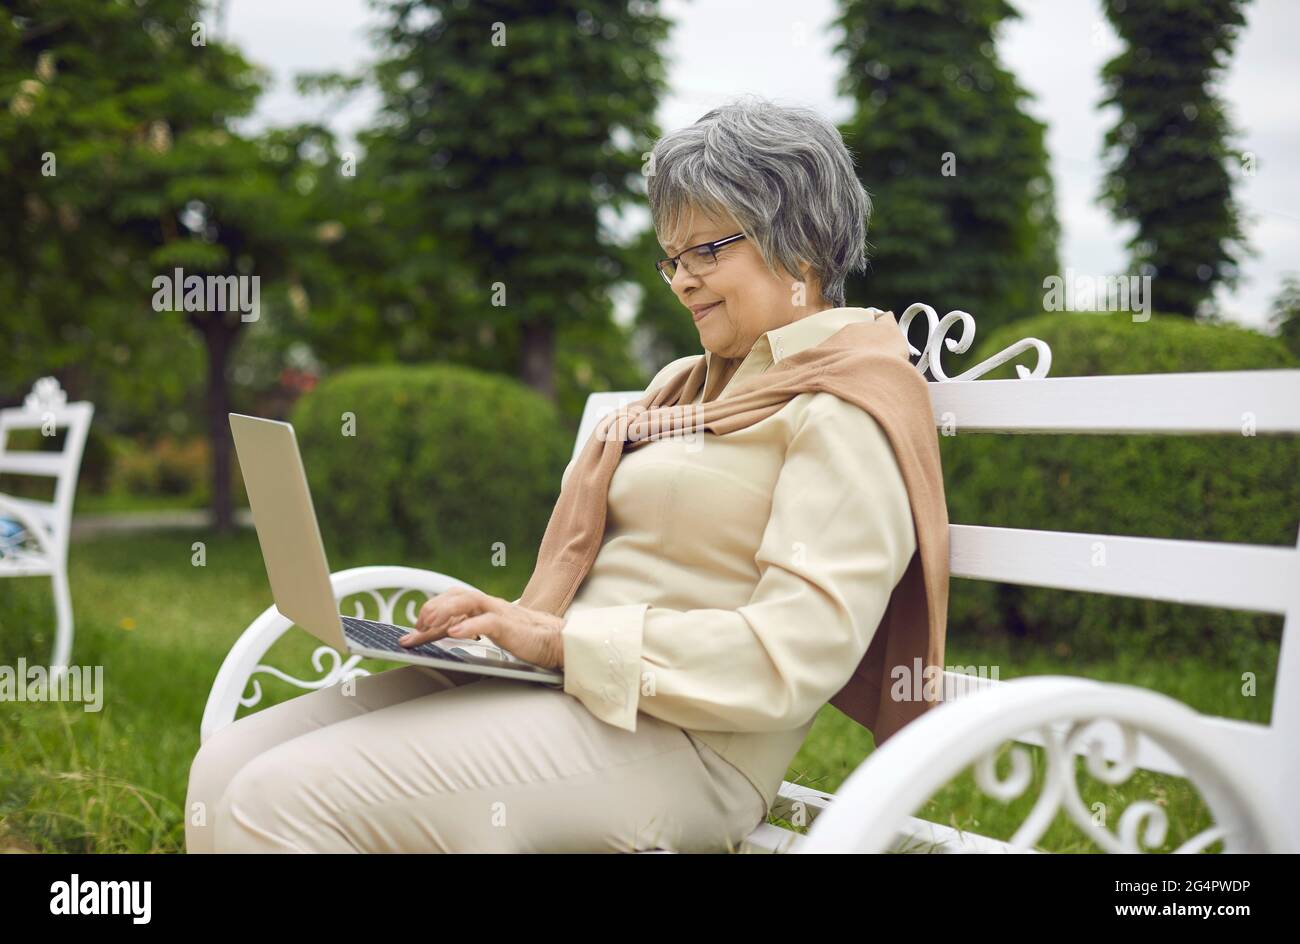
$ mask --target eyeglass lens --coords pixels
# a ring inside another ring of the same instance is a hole
[[[711,248],[707,246],[690,249],[680,257],[682,263],[691,275],[701,275],[711,271],[716,263],[716,256]],[[665,279],[670,282],[676,271],[676,261],[669,259],[661,264],[660,270]]]

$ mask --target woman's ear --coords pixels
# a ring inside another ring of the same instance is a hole
[[[807,305],[821,297],[821,286],[810,262],[802,259],[799,264],[800,268],[799,280],[792,288],[796,290],[802,287],[802,299],[795,298],[791,301],[797,305]]]
[[[807,261],[799,260],[795,271],[782,270],[790,279],[790,287],[792,292],[796,291],[800,285],[807,286],[807,280],[810,268],[810,264]]]

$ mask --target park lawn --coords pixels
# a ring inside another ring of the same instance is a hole
[[[221,661],[240,633],[272,601],[256,537],[247,529],[225,537],[204,530],[169,530],[97,537],[73,544],[70,561],[76,631],[72,664],[103,667],[103,710],[89,713],[78,703],[40,702],[0,706],[0,849],[54,852],[183,852],[183,802],[206,698]],[[949,637],[948,664],[999,665],[1002,679],[1029,674],[1080,675],[1150,687],[1210,713],[1266,722],[1272,698],[1277,651],[1236,651],[1200,661],[1163,659],[1135,639],[1132,648],[1103,663],[1073,664],[1067,659],[1005,647],[971,646]],[[1079,761],[1084,804],[1103,803],[1112,832],[1122,810],[1135,800],[1151,800],[1166,809],[1170,833],[1160,849],[1170,850],[1212,822],[1197,793],[1183,779],[1141,773],[1117,788],[1090,778]],[[832,793],[872,749],[871,734],[826,705],[786,776],[791,781]],[[4,579],[0,604],[0,664],[46,664],[51,650],[53,611],[47,580]],[[1040,750],[1030,747],[1037,773],[1034,788],[1007,806],[979,794],[968,771],[929,800],[916,815],[1001,838],[1010,838],[1037,796],[1043,764]],[[329,549],[332,569],[388,562],[435,568],[508,600],[519,596],[534,562],[520,557],[505,567],[492,567],[490,550],[452,563],[396,559],[379,551]],[[298,678],[319,677],[308,661],[317,641],[295,630],[277,644],[268,660]],[[1097,851],[1060,815],[1040,845],[1054,852]],[[266,705],[300,694],[300,690],[262,675]],[[1255,698],[1241,697],[1241,675],[1267,665]],[[195,541],[205,544],[206,566],[192,564]],[[361,665],[376,672],[393,666],[367,661]]]

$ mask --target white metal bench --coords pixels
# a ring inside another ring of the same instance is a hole
[[[73,618],[67,568],[71,515],[84,448],[93,415],[93,404],[86,401],[69,403],[56,378],[46,377],[37,380],[22,407],[0,410],[0,473],[56,479],[53,498],[47,501],[0,494],[0,517],[16,522],[23,528],[22,540],[9,545],[0,556],[0,577],[50,576],[56,614],[56,631],[50,670],[55,676],[67,668],[73,639]],[[67,430],[61,452],[8,449],[8,434],[17,429],[40,429],[43,435],[53,435],[60,427]]]
[[[1030,852],[1060,811],[1103,851],[1136,852],[1163,844],[1169,823],[1160,804],[1140,801],[1101,822],[1080,800],[1074,757],[1084,755],[1092,778],[1117,786],[1142,770],[1189,778],[1207,805],[1214,824],[1176,850],[1193,853],[1221,841],[1223,851],[1300,851],[1300,750],[1300,649],[1295,638],[1300,607],[1300,549],[951,524],[951,576],[1276,614],[1285,617],[1271,723],[1259,724],[1201,715],[1175,699],[1141,688],[1066,676],[1040,676],[998,681],[945,670],[942,702],[870,754],[833,795],[784,782],[771,813],[808,829],[806,836],[765,822],[741,846],[747,852],[913,851],[940,852]],[[1039,339],[1025,339],[955,377],[947,378],[939,361],[940,345],[957,354],[970,349],[975,319],[958,310],[939,319],[931,307],[916,303],[899,320],[905,333],[915,314],[925,313],[930,331],[915,365],[935,378],[930,390],[937,427],[1008,433],[1113,433],[1173,435],[1240,433],[1248,416],[1258,435],[1300,434],[1300,369],[1047,379],[1051,352]],[[324,687],[360,670],[326,646],[315,651],[316,681],[293,679],[260,660],[291,624],[271,606],[247,628],[224,662],[208,700],[200,734],[204,740],[262,697],[256,675],[264,672],[306,689]],[[981,792],[1007,802],[1027,794],[1032,770],[1027,744],[1044,749],[1048,773],[1030,813],[1007,843],[912,816],[939,789],[969,768]],[[380,612],[356,614],[390,620],[405,599],[404,621],[411,624],[424,598],[463,582],[438,573],[399,567],[363,567],[332,575],[337,599],[367,593]],[[575,444],[575,456],[605,412],[641,397],[641,390],[594,394],[588,399]],[[1016,364],[1019,380],[976,379],[1024,351],[1037,352],[1034,369]],[[993,762],[1000,747],[1011,744],[1012,773],[1000,780]],[[960,323],[960,339],[946,337]]]

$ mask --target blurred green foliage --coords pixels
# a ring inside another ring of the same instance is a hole
[[[867,274],[850,277],[847,286],[848,305],[875,306],[900,316],[910,303],[925,302],[942,312],[957,308],[979,313],[986,329],[1042,311],[1042,279],[1059,271],[1057,248],[1059,235],[1044,124],[1030,115],[1024,103],[1029,95],[998,59],[997,31],[1020,14],[1006,0],[844,0],[836,24],[844,33],[836,49],[847,59],[840,90],[852,99],[856,111],[840,128],[873,203]]]
[[[439,360],[508,374],[575,409],[574,385],[585,391],[622,386],[630,380],[625,338],[611,318],[610,288],[623,277],[625,258],[601,219],[640,199],[642,157],[659,133],[653,117],[667,81],[659,47],[670,29],[657,4],[607,0],[537,4],[524,0],[505,0],[488,5],[436,0],[377,0],[376,62],[362,77],[316,76],[313,84],[348,92],[368,83],[380,93],[379,115],[358,138],[363,152],[352,177],[331,181],[331,190],[342,193],[347,234],[334,249],[345,280],[358,282],[340,295],[349,302],[348,325],[366,316],[404,341],[403,359]],[[353,331],[316,344],[326,364],[353,363],[356,357]]]
[[[296,403],[292,417],[325,540],[363,540],[394,559],[442,559],[463,554],[489,559],[499,550],[517,556],[534,555],[550,516],[574,439],[561,425],[555,406],[515,380],[455,365],[406,366],[381,364],[338,372]]]
[[[1192,540],[1294,546],[1300,519],[1300,440],[1293,436],[1017,435],[960,431],[955,436],[939,436],[951,523]],[[1153,652],[1206,654],[1251,641],[1276,640],[1280,622],[1274,617],[1101,595],[954,579],[951,590],[950,633],[990,640],[1012,637],[1041,643],[1057,654],[1097,659],[1115,654],[1130,634],[1140,633]],[[1133,322],[1128,315],[1067,313],[1022,320],[993,332],[960,362],[943,365],[951,377],[1025,337],[1038,337],[1052,348],[1052,377],[1291,368],[1298,362],[1280,341],[1236,326],[1193,323],[1177,316],[1154,314],[1148,322]],[[986,380],[1015,377],[1011,363],[986,374]],[[1015,361],[1032,365],[1032,354],[1021,354]]]
[[[1235,287],[1239,280],[1239,264],[1248,251],[1242,228],[1243,210],[1232,192],[1245,175],[1254,173],[1255,156],[1230,145],[1234,131],[1220,90],[1237,39],[1246,22],[1244,10],[1250,0],[1143,0],[1102,0],[1102,11],[1123,42],[1119,52],[1101,68],[1106,94],[1099,105],[1118,114],[1105,135],[1103,153],[1110,159],[1100,195],[1116,219],[1133,228],[1128,243],[1131,270],[1154,278],[1166,313],[1191,317],[1213,311],[1216,286]]]

